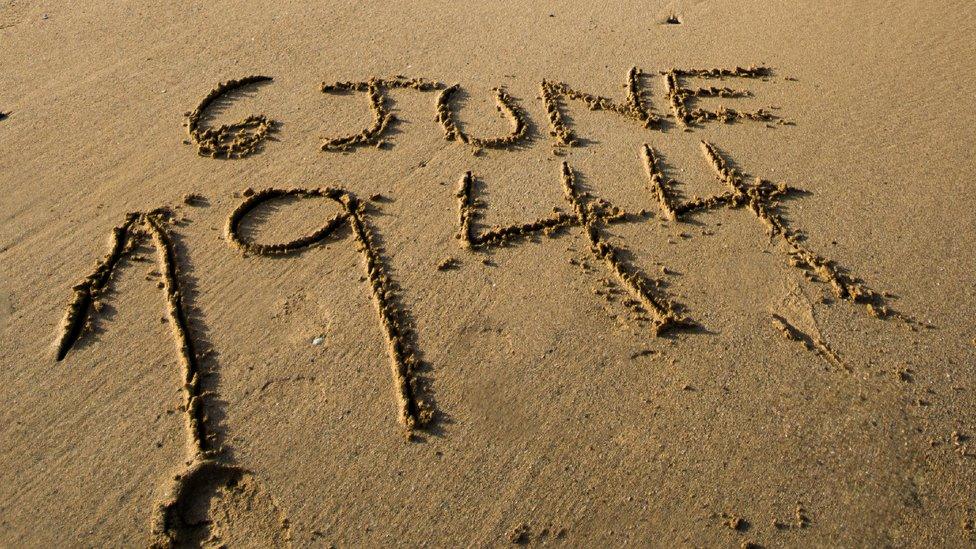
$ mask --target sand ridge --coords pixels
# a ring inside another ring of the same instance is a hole
[[[197,146],[198,153],[202,156],[210,156],[216,158],[242,158],[257,152],[262,141],[276,130],[276,122],[264,115],[251,115],[236,123],[226,124],[211,128],[202,128],[201,124],[206,111],[219,100],[249,86],[274,81],[270,76],[250,75],[238,79],[220,83],[207,94],[194,110],[185,113],[187,120],[185,125],[190,138]]]
[[[730,69],[717,68],[711,69],[671,69],[663,72],[667,86],[667,99],[676,118],[686,127],[692,124],[702,124],[708,121],[718,120],[728,123],[738,120],[750,120],[760,122],[768,122],[776,120],[776,116],[762,109],[754,112],[743,112],[721,106],[716,112],[703,109],[689,109],[689,99],[710,97],[733,98],[751,97],[751,93],[747,90],[735,89],[727,87],[711,87],[687,88],[680,83],[682,78],[692,77],[713,79],[738,78],[769,78],[773,71],[767,67],[755,66],[750,68],[737,67]]]
[[[97,263],[94,272],[73,288],[75,295],[66,312],[56,344],[56,359],[61,362],[86,330],[91,330],[93,318],[102,308],[101,298],[123,258],[132,254],[142,240],[151,239],[157,253],[157,260],[162,276],[160,285],[166,296],[168,317],[182,368],[183,409],[186,433],[185,461],[183,469],[173,477],[173,483],[165,496],[154,505],[151,515],[150,538],[152,547],[169,547],[185,542],[189,531],[198,525],[185,523],[185,511],[199,496],[200,484],[216,482],[222,485],[236,485],[248,472],[228,462],[223,449],[214,446],[215,436],[208,428],[204,402],[209,394],[201,390],[200,352],[191,333],[180,283],[180,269],[175,248],[166,226],[176,220],[169,209],[157,209],[149,212],[129,213],[122,225],[113,229],[107,257]]]
[[[660,118],[653,114],[647,103],[646,92],[643,83],[645,77],[644,72],[635,66],[629,69],[626,86],[627,92],[625,101],[622,105],[609,98],[575,90],[563,82],[544,80],[541,85],[541,98],[544,102],[550,125],[550,135],[561,145],[573,146],[581,144],[577,135],[567,124],[562,98],[583,102],[590,110],[608,111],[630,118],[642,124],[644,128],[652,128],[659,124]]]
[[[735,208],[747,207],[763,225],[769,237],[780,239],[786,247],[790,265],[802,270],[806,276],[812,280],[828,284],[839,299],[865,305],[870,315],[882,318],[898,318],[914,329],[918,324],[909,317],[890,308],[884,294],[871,289],[858,279],[850,275],[833,261],[817,254],[804,245],[802,232],[789,228],[780,212],[778,202],[792,195],[796,195],[799,191],[783,183],[775,185],[760,178],[752,185],[746,184],[741,176],[730,164],[714,144],[701,140],[701,149],[706,161],[714,169],[717,179],[731,189],[723,193],[703,198],[695,197],[685,202],[678,202],[673,196],[674,181],[666,180],[660,167],[660,161],[653,148],[646,144],[640,150],[653,195],[667,219],[681,221],[684,216],[722,207]]]
[[[473,228],[473,220],[478,211],[473,193],[474,177],[471,172],[466,172],[461,180],[457,195],[459,199],[459,229],[457,236],[468,249],[481,251],[510,244],[516,239],[522,239],[541,233],[551,236],[561,229],[569,227],[582,227],[589,240],[594,257],[605,261],[610,271],[640,300],[640,304],[635,303],[634,312],[638,314],[648,313],[652,315],[653,334],[659,335],[674,329],[691,328],[692,324],[675,312],[675,305],[658,295],[660,282],[650,279],[647,275],[624,260],[622,251],[607,241],[601,233],[600,224],[638,220],[647,214],[630,214],[594,197],[590,193],[581,191],[571,168],[565,161],[560,169],[564,197],[572,209],[573,214],[557,211],[553,216],[526,223],[488,229],[479,234]]]
[[[494,88],[498,111],[502,111],[511,119],[512,129],[508,135],[498,137],[482,138],[470,136],[461,130],[457,123],[454,111],[451,107],[451,100],[461,89],[459,83],[444,89],[439,96],[437,102],[437,114],[436,119],[444,129],[446,140],[459,140],[478,149],[485,148],[508,148],[520,142],[528,135],[528,121],[525,113],[519,106],[513,97],[503,88]]]
[[[386,91],[393,89],[411,89],[423,92],[444,89],[445,85],[441,82],[397,76],[391,79],[386,79],[375,77],[363,82],[344,81],[331,84],[322,83],[320,88],[323,93],[335,93],[364,92],[368,94],[370,109],[373,115],[373,124],[357,134],[325,139],[321,146],[322,151],[336,150],[346,152],[357,146],[373,146],[382,147],[385,143],[382,139],[389,127],[397,119],[390,113]]]
[[[420,356],[409,320],[396,297],[396,286],[388,274],[373,229],[365,220],[367,207],[351,193],[339,188],[297,189],[282,190],[274,188],[253,192],[229,216],[225,231],[228,241],[243,252],[258,255],[279,255],[297,253],[330,237],[346,221],[353,232],[359,250],[363,255],[367,277],[371,286],[381,325],[388,342],[398,419],[405,430],[407,440],[414,437],[414,430],[429,425],[436,415],[431,401],[417,396],[420,380],[416,374],[422,367]],[[250,212],[268,201],[286,197],[323,197],[331,199],[342,206],[343,212],[330,218],[323,227],[313,233],[285,243],[264,245],[245,240],[238,232],[239,224]]]

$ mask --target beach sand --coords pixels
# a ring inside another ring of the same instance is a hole
[[[976,131],[976,5],[969,1],[909,2],[440,2],[336,3],[215,1],[205,3],[0,1],[0,216],[0,546],[502,546],[510,544],[589,546],[959,546],[976,543],[976,273]]]

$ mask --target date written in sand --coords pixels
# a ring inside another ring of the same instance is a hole
[[[164,207],[127,214],[110,233],[107,254],[73,286],[54,343],[56,361],[67,360],[80,340],[95,337],[95,327],[112,296],[111,288],[126,261],[151,261],[146,248],[155,248],[157,285],[180,367],[173,382],[182,388],[186,445],[183,471],[168,481],[167,495],[153,505],[151,525],[152,546],[167,547],[206,537],[207,522],[186,522],[187,510],[214,498],[213,486],[261,495],[261,483],[233,460],[214,418],[217,376],[207,375],[217,369],[215,354],[205,346],[203,318],[194,312],[190,251],[181,245],[180,222],[174,208]],[[440,417],[431,388],[432,366],[425,361],[418,330],[390,266],[393,258],[373,220],[386,202],[381,194],[362,199],[342,186],[305,182],[306,186],[245,189],[242,201],[227,214],[224,233],[228,251],[248,261],[299,260],[306,251],[329,243],[354,249],[362,263],[361,280],[369,285],[377,328],[386,341],[396,420],[408,440],[422,439],[424,431],[434,434]],[[588,189],[571,163],[563,161],[550,183],[562,189],[562,200],[552,206],[552,215],[503,226],[483,225],[489,180],[468,170],[458,175],[454,219],[459,255],[491,264],[486,254],[497,248],[544,241],[575,230],[589,243],[589,257],[575,262],[608,285],[607,293],[629,295],[623,302],[650,337],[702,330],[694,314],[666,292],[664,281],[640,269],[635,254],[610,235],[612,225],[645,224],[656,215],[647,209],[626,211]],[[791,185],[743,176],[729,153],[710,141],[700,141],[701,158],[717,180],[716,194],[683,200],[679,182],[670,177],[658,151],[646,143],[638,149],[634,170],[643,172],[646,197],[662,217],[677,223],[705,224],[709,212],[733,210],[756,220],[758,228],[779,245],[785,262],[814,283],[825,285],[839,301],[858,304],[873,317],[898,320],[914,329],[917,322],[888,306],[890,294],[878,291],[808,245],[803,233],[788,223],[785,200],[805,193]],[[696,98],[747,98],[752,92],[727,86],[689,87],[689,79],[770,79],[773,71],[764,67],[720,69],[671,69],[657,74],[666,83],[666,115],[655,113],[648,91],[648,74],[635,67],[628,71],[624,97],[616,100],[580,91],[563,82],[544,80],[539,87],[555,152],[587,143],[571,128],[570,103],[628,118],[649,131],[664,131],[669,125],[689,129],[712,122],[788,123],[767,111],[707,110],[695,106]],[[399,76],[321,85],[322,93],[366,95],[373,120],[360,133],[324,139],[321,150],[347,152],[363,146],[386,147],[396,120],[386,96],[391,89],[438,92],[433,112],[446,137],[477,152],[487,149],[519,150],[528,138],[531,123],[519,102],[504,89],[494,89],[498,109],[511,123],[505,135],[482,137],[467,134],[456,120],[458,85],[448,86],[437,81]],[[233,160],[257,153],[280,124],[265,114],[253,114],[235,123],[211,126],[209,114],[245,87],[269,84],[272,78],[258,75],[220,83],[186,116],[187,144],[195,144],[199,155]],[[335,204],[335,214],[324,216],[318,229],[287,242],[265,242],[252,231],[241,231],[245,221],[259,229],[270,221],[266,213],[282,202],[325,199]],[[280,524],[274,533],[288,539],[288,522],[274,505],[266,506]],[[436,268],[440,271],[458,270],[466,263],[451,257]],[[183,200],[189,206],[209,204],[205,195],[187,194]],[[785,322],[780,328],[801,340]]]
[[[392,275],[390,252],[378,244],[384,240],[371,220],[382,209],[383,197],[378,194],[364,201],[344,187],[314,185],[244,191],[242,203],[228,213],[224,232],[228,247],[253,262],[269,257],[294,258],[326,242],[344,243],[361,256],[363,280],[369,283],[378,327],[387,343],[397,420],[409,438],[435,422],[438,417],[428,377],[433,368],[425,362],[413,318]],[[475,257],[500,247],[554,238],[565,232],[578,231],[589,243],[589,261],[604,267],[603,277],[616,293],[630,294],[624,302],[639,325],[646,327],[650,337],[702,330],[693,313],[667,294],[664,282],[637,267],[636,254],[609,237],[612,224],[644,224],[655,215],[648,210],[626,211],[584,187],[575,168],[563,161],[551,183],[561,188],[563,197],[548,216],[505,226],[486,227],[480,222],[488,205],[482,197],[489,182],[468,170],[458,177],[456,223],[459,253]],[[840,265],[809,247],[802,231],[791,226],[783,212],[786,198],[805,194],[795,187],[758,178],[746,179],[728,153],[712,142],[700,141],[701,158],[717,179],[718,193],[681,201],[680,183],[669,177],[658,152],[646,143],[636,151],[644,175],[648,202],[655,204],[661,216],[675,222],[703,224],[709,212],[732,209],[756,220],[758,228],[780,245],[786,263],[814,283],[825,285],[839,301],[859,304],[870,316],[901,321],[914,329],[915,321],[889,306],[890,294],[876,291]],[[191,251],[176,249],[174,210],[165,207],[130,214],[112,232],[108,254],[74,286],[55,344],[57,361],[64,360],[79,339],[90,336],[118,267],[125,257],[138,258],[142,242],[155,246],[173,338],[183,366],[180,382],[186,391],[187,428],[197,442],[191,453],[206,454],[211,440],[204,412],[208,393],[199,387],[200,364],[206,355],[195,334],[203,329],[194,325],[182,267]],[[767,111],[746,112],[723,108],[711,111],[695,107],[696,97],[740,98],[751,92],[730,87],[689,87],[685,79],[739,79],[772,78],[772,70],[764,67],[700,69],[672,69],[658,73],[666,85],[669,116],[656,115],[648,95],[648,74],[634,66],[627,74],[625,98],[617,100],[581,92],[562,82],[543,80],[539,91],[548,116],[550,135],[557,147],[586,145],[573,130],[565,112],[570,101],[629,118],[653,132],[674,123],[688,128],[715,121],[783,122]],[[456,122],[453,98],[460,88],[430,80],[400,76],[321,85],[324,93],[363,93],[368,98],[374,120],[358,134],[330,138],[321,144],[324,151],[348,151],[361,146],[384,146],[394,119],[385,95],[392,88],[438,92],[434,110],[446,138],[480,150],[486,148],[514,149],[526,138],[530,122],[518,102],[503,89],[495,89],[498,108],[512,121],[509,134],[480,138],[466,134]],[[257,152],[279,123],[264,114],[251,115],[236,123],[207,127],[207,110],[242,88],[270,83],[270,76],[249,76],[217,85],[187,116],[186,129],[201,155],[237,159]],[[245,219],[267,224],[266,217],[256,213],[283,201],[298,201],[321,198],[334,202],[339,209],[312,232],[287,242],[264,242],[239,230]],[[464,265],[454,258],[438,267],[445,272]],[[205,196],[187,195],[187,205],[206,201]]]
[[[792,124],[767,110],[744,111],[723,107],[713,110],[695,107],[698,98],[718,98],[733,99],[751,97],[752,91],[726,86],[689,87],[688,79],[718,83],[740,79],[773,79],[773,70],[762,66],[703,69],[670,69],[650,74],[634,66],[627,73],[624,98],[613,99],[579,90],[562,81],[542,80],[538,99],[543,102],[548,120],[549,134],[557,147],[582,145],[584,141],[571,128],[565,113],[570,102],[581,103],[590,110],[612,113],[631,120],[647,129],[663,131],[676,124],[686,130],[710,122],[754,121],[768,124]],[[529,139],[529,119],[519,102],[503,88],[493,88],[498,109],[510,122],[510,131],[503,135],[484,137],[471,136],[462,130],[456,119],[457,98],[462,90],[459,84],[449,86],[441,81],[397,75],[391,78],[373,77],[363,81],[322,82],[319,89],[326,94],[363,94],[369,103],[372,119],[359,133],[323,139],[321,150],[348,152],[355,148],[368,146],[385,148],[391,145],[391,128],[398,120],[391,111],[388,93],[392,90],[410,90],[437,93],[433,111],[446,139],[471,147],[476,155],[484,149],[516,149]],[[260,152],[263,142],[280,126],[277,121],[263,114],[251,115],[235,123],[207,127],[208,112],[216,105],[232,101],[246,89],[271,83],[274,78],[263,75],[250,75],[220,83],[209,91],[194,110],[185,112],[186,144],[195,144],[200,155],[218,158],[241,158]],[[664,99],[666,115],[656,114],[649,90],[653,74],[663,82],[667,90]]]

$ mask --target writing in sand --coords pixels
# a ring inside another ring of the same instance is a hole
[[[887,294],[875,290],[836,263],[808,247],[801,231],[789,225],[782,212],[784,199],[802,192],[789,185],[741,175],[729,154],[713,142],[700,141],[701,159],[715,175],[718,191],[710,196],[679,200],[679,183],[667,176],[658,151],[647,143],[635,151],[635,168],[642,169],[648,199],[659,211],[627,211],[582,188],[575,169],[563,161],[552,181],[562,189],[562,203],[554,204],[551,215],[506,226],[484,227],[480,221],[487,206],[478,195],[486,183],[470,171],[458,174],[456,224],[459,253],[478,254],[529,239],[551,238],[568,231],[580,231],[588,243],[592,258],[632,296],[626,302],[651,338],[680,331],[693,333],[701,329],[693,315],[667,294],[660,281],[636,266],[629,251],[610,239],[608,228],[615,224],[642,223],[657,215],[680,224],[721,209],[738,211],[754,219],[770,240],[778,243],[785,262],[815,283],[825,284],[839,300],[858,304],[872,317],[897,319],[913,327],[915,321],[889,307]],[[387,342],[396,417],[409,440],[438,419],[416,331],[388,267],[391,257],[379,244],[383,239],[370,219],[380,207],[381,195],[362,199],[341,186],[310,186],[245,190],[242,202],[227,214],[224,234],[229,248],[257,261],[264,257],[296,256],[325,242],[345,242],[360,255],[374,304],[377,325]],[[152,243],[162,277],[159,283],[180,362],[187,436],[186,464],[169,493],[153,510],[152,536],[162,547],[183,541],[194,525],[184,524],[183,513],[204,478],[236,483],[247,472],[233,464],[208,423],[208,394],[202,384],[208,352],[196,340],[181,272],[181,258],[190,251],[177,249],[172,236],[175,219],[172,209],[164,207],[129,214],[111,232],[107,255],[75,284],[55,341],[55,359],[64,361],[75,344],[89,333],[120,263],[145,243]],[[771,68],[668,69],[655,74],[664,82],[666,114],[656,114],[648,90],[649,74],[635,67],[628,71],[623,99],[613,99],[577,90],[564,82],[543,80],[539,95],[547,112],[549,134],[556,149],[587,145],[571,126],[567,111],[571,103],[623,117],[653,132],[674,127],[689,130],[712,122],[790,124],[768,111],[708,110],[695,106],[697,98],[744,98],[752,92],[724,85],[726,81],[774,78]],[[507,149],[515,153],[529,137],[530,120],[516,99],[503,88],[494,89],[498,109],[510,122],[509,134],[487,137],[468,135],[456,121],[456,96],[461,87],[432,80],[399,76],[321,84],[325,94],[366,94],[373,118],[359,133],[324,139],[321,150],[346,153],[365,146],[385,148],[392,144],[390,126],[396,120],[386,96],[392,89],[437,92],[432,111],[446,138],[480,153],[484,149]],[[268,85],[272,77],[250,76],[216,85],[186,117],[187,143],[195,145],[199,155],[233,160],[258,153],[280,124],[266,115],[251,115],[235,123],[207,127],[208,111],[243,87]],[[260,242],[241,233],[241,224],[264,205],[306,199],[325,199],[336,203],[337,211],[312,232],[286,242]],[[688,87],[691,79],[717,80],[723,86]],[[187,203],[203,198],[188,194]]]

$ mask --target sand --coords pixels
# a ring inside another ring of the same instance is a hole
[[[650,546],[958,546],[976,543],[976,273],[976,131],[976,7],[970,2],[809,2],[418,3],[331,4],[223,1],[188,5],[142,2],[53,3],[0,1],[0,184],[4,188],[0,243],[0,545],[5,546]]]

